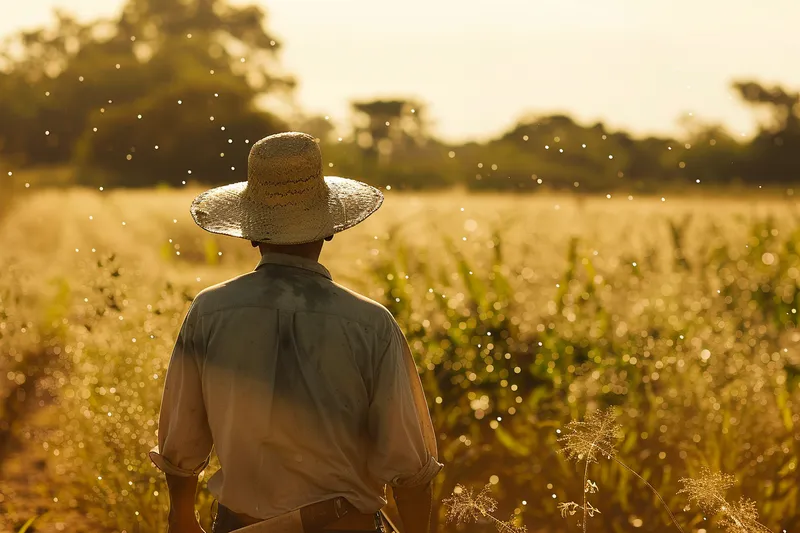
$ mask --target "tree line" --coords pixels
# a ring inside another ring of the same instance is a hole
[[[294,129],[310,132],[320,140],[330,173],[357,177],[379,186],[418,188],[464,186],[471,189],[534,190],[541,187],[585,191],[608,190],[654,190],[662,186],[702,182],[723,185],[734,183],[783,186],[800,179],[800,159],[794,156],[800,149],[800,93],[747,80],[733,84],[744,105],[768,111],[754,139],[738,140],[719,125],[691,123],[685,138],[635,137],[625,131],[611,131],[603,123],[581,124],[565,115],[523,117],[510,131],[485,143],[446,144],[430,133],[423,105],[410,99],[353,102],[349,134],[340,138],[340,129],[324,117],[307,115],[292,102],[294,79],[282,71],[279,60],[280,42],[268,31],[263,7],[234,5],[225,0],[127,0],[118,16],[82,23],[59,11],[54,25],[12,34],[0,44],[0,169],[69,167],[70,173],[40,173],[44,185],[61,175],[65,184],[135,187],[161,185],[176,186],[189,182],[212,184],[244,179],[246,159],[251,142],[272,133]],[[278,103],[284,112],[270,112]]]

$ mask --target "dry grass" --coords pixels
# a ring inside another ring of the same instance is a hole
[[[333,239],[321,257],[337,280],[385,303],[400,321],[419,360],[447,467],[436,488],[440,500],[457,486],[493,485],[499,516],[515,516],[509,527],[525,522],[530,532],[574,530],[575,524],[561,519],[559,506],[568,493],[587,490],[585,471],[557,453],[557,430],[597,408],[614,405],[624,433],[614,456],[661,493],[672,510],[686,507],[678,478],[698,478],[702,466],[733,473],[743,482],[739,490],[759,502],[760,522],[774,529],[798,529],[800,501],[796,480],[800,443],[800,370],[797,326],[800,234],[793,207],[780,201],[636,198],[577,200],[573,198],[450,194],[390,194],[384,208],[366,223]],[[56,405],[45,403],[16,424],[15,437],[25,444],[26,456],[46,457],[34,497],[0,477],[0,529],[19,528],[35,514],[37,530],[156,532],[163,530],[167,500],[163,481],[144,453],[153,445],[162,378],[174,335],[191,298],[202,288],[252,268],[258,260],[248,243],[206,235],[192,224],[187,208],[195,191],[25,191],[0,226],[0,370],[2,399],[16,393],[25,356],[45,348],[51,359],[35,382],[42,395],[55,393]],[[589,503],[602,511],[594,523],[603,530],[669,531],[669,516],[635,476],[615,461],[593,463],[591,481],[600,488]],[[687,531],[705,523],[703,512],[694,507],[675,516]],[[482,516],[478,523],[450,528],[481,532],[492,520]],[[6,463],[16,473],[27,464],[19,454]],[[69,515],[89,517],[90,523],[69,522]]]

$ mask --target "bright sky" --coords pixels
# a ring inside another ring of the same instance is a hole
[[[610,126],[630,129],[636,133],[679,133],[678,119],[691,113],[700,120],[722,122],[737,133],[753,131],[754,118],[729,89],[732,79],[754,79],[800,89],[800,70],[793,64],[800,55],[797,23],[800,19],[799,0],[402,0],[253,0],[269,8],[269,28],[284,41],[283,66],[300,80],[297,98],[304,110],[322,113],[344,122],[348,114],[348,101],[357,98],[411,96],[426,102],[436,132],[449,140],[484,138],[502,132],[527,112],[566,112],[584,121],[604,120]],[[49,21],[53,7],[63,7],[83,18],[114,14],[122,0],[0,0],[0,35]]]

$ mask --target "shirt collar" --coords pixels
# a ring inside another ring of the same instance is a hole
[[[287,254],[272,252],[266,252],[262,257],[255,270],[256,270],[268,264],[273,264],[298,268],[314,272],[332,280],[330,272],[322,265],[316,261],[310,259]]]

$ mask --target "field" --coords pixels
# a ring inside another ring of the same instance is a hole
[[[657,489],[685,531],[712,531],[727,519],[730,531],[757,531],[756,527],[730,519],[733,512],[751,512],[747,503],[706,514],[682,492],[680,478],[702,478],[704,467],[734,475],[738,483],[723,495],[732,503],[742,497],[754,500],[761,522],[773,531],[800,531],[800,494],[797,469],[800,456],[800,249],[800,221],[795,203],[768,199],[661,198],[470,195],[459,193],[411,194],[388,192],[385,206],[370,220],[328,243],[321,259],[338,281],[383,303],[396,315],[416,354],[440,438],[440,452],[446,468],[437,483],[437,502],[449,496],[457,483],[478,490],[488,483],[498,503],[495,517],[525,524],[530,532],[581,531],[581,511],[573,515],[558,503],[584,501],[586,458],[558,453],[568,423],[611,405],[622,428],[615,456]],[[17,531],[33,518],[32,531],[107,531],[149,533],[165,531],[166,485],[145,454],[154,445],[163,376],[174,336],[191,299],[201,288],[254,268],[258,258],[248,242],[210,236],[194,226],[187,210],[195,191],[24,191],[0,213],[0,466],[0,531]],[[599,512],[588,520],[588,531],[677,531],[659,501],[631,471],[600,455],[587,474],[599,491],[588,495]],[[477,524],[440,524],[440,531],[493,531],[492,520],[480,514]],[[208,494],[201,493],[202,518],[208,524]]]

